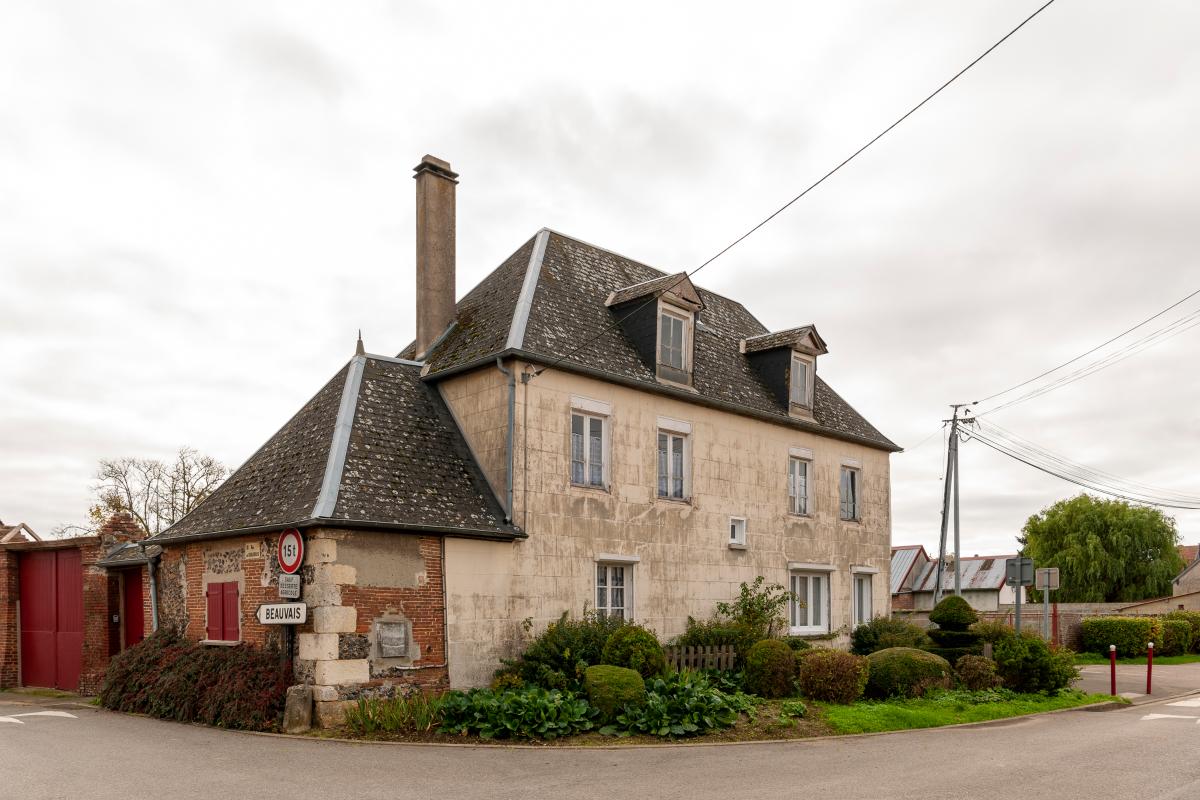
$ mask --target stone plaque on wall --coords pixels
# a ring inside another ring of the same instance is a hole
[[[377,638],[380,656],[384,658],[408,657],[409,632],[409,623],[400,621],[379,621],[377,625]]]

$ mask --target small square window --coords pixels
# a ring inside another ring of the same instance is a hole
[[[746,544],[746,532],[747,522],[745,518],[731,517],[729,523],[729,546],[744,547]]]

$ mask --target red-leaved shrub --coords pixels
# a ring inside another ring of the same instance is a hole
[[[847,704],[859,699],[863,694],[869,672],[869,665],[866,658],[838,650],[820,649],[806,653],[799,667],[797,680],[804,695],[815,700]]]

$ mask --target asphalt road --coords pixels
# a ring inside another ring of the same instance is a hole
[[[530,800],[578,798],[777,798],[801,796],[839,798],[1022,798],[1139,798],[1200,797],[1200,772],[1194,765],[1200,742],[1200,695],[1177,704],[1157,703],[1108,712],[1079,711],[1007,722],[998,726],[936,730],[776,744],[587,750],[555,748],[519,749],[353,744],[250,735],[132,717],[36,698],[0,702],[0,796],[3,800],[173,798],[515,798]]]

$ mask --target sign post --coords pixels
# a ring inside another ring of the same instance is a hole
[[[1016,587],[1015,610],[1015,629],[1019,636],[1021,629],[1021,600],[1024,587],[1034,585],[1034,570],[1032,558],[1024,557],[1006,559],[1006,582]]]
[[[300,599],[301,582],[299,573],[304,557],[304,540],[298,529],[291,528],[285,530],[280,536],[277,547],[277,560],[281,573],[278,580],[279,596],[284,599]],[[258,610],[258,619],[263,624],[280,624],[289,626],[286,630],[285,640],[286,644],[281,653],[282,658],[291,661],[294,657],[294,626],[305,622],[307,618],[307,606],[303,603],[282,603],[261,605]]]
[[[1043,611],[1042,626],[1043,638],[1049,641],[1051,637],[1050,628],[1050,606],[1049,595],[1050,591],[1060,589],[1060,577],[1058,568],[1040,568],[1036,569],[1035,588],[1042,590],[1043,602]]]

